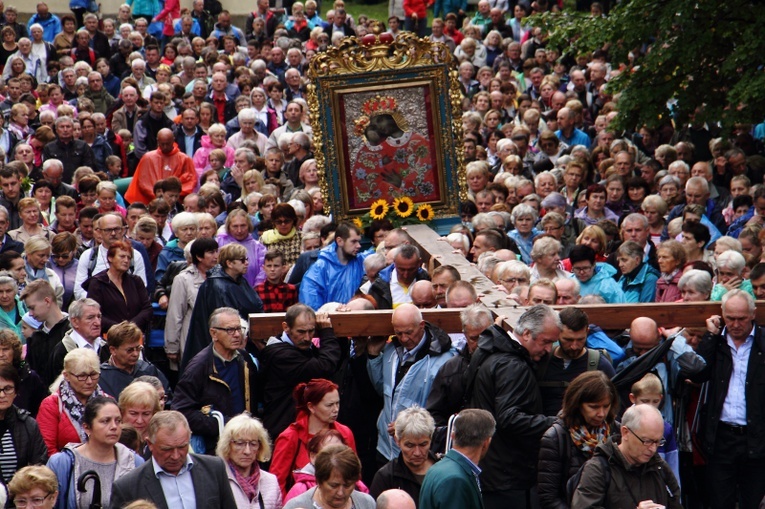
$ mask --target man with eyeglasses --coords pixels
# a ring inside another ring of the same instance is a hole
[[[218,438],[218,422],[209,412],[218,410],[227,420],[246,411],[252,413],[257,412],[259,389],[257,385],[258,370],[251,357],[245,350],[247,338],[241,324],[239,311],[230,307],[220,307],[212,313],[209,320],[209,332],[213,342],[195,355],[185,367],[176,387],[176,394],[171,407],[185,415],[193,433],[202,437],[205,441],[206,451],[211,454],[215,449]]]
[[[74,287],[75,298],[80,299],[86,296],[87,292],[82,288],[82,284],[90,277],[108,268],[107,253],[109,248],[114,242],[125,239],[126,229],[122,216],[117,213],[107,213],[97,220],[95,230],[100,236],[101,242],[99,246],[85,250],[80,257],[77,270]],[[133,253],[131,269],[133,274],[137,275],[143,281],[150,293],[154,285],[154,278],[150,278],[150,285],[147,281],[145,258],[143,254],[136,249],[137,242],[131,242],[133,249]],[[96,257],[94,263],[92,257]]]
[[[61,373],[64,366],[64,359],[67,353],[77,348],[85,348],[93,350],[98,355],[101,362],[107,362],[109,358],[109,352],[106,341],[101,338],[101,316],[100,304],[91,298],[82,298],[72,303],[69,309],[69,320],[72,328],[63,336],[62,340],[53,347],[50,361],[52,373]]]
[[[681,509],[680,487],[668,464],[657,453],[658,448],[664,444],[664,422],[658,410],[649,404],[639,404],[626,410],[622,419],[621,435],[612,433],[606,442],[598,444],[594,456],[584,466],[572,500],[571,509],[581,509],[593,507],[626,507],[642,509]],[[730,502],[735,505],[735,498]]]
[[[709,391],[706,405],[701,413],[702,419],[699,436],[707,461],[707,486],[711,508],[733,508],[738,500],[740,509],[757,508],[765,493],[765,442],[761,439],[765,431],[765,420],[762,413],[765,406],[765,365],[762,361],[765,350],[765,340],[762,330],[755,321],[755,301],[747,292],[737,289],[728,292],[722,298],[722,316],[712,315],[706,322],[708,331],[697,348],[698,353],[707,361],[706,369],[691,380],[698,383],[707,382]]]
[[[124,321],[109,328],[107,335],[107,343],[110,354],[108,361],[101,364],[101,377],[98,385],[108,394],[117,399],[123,390],[138,377],[149,375],[156,377],[162,382],[168,402],[171,398],[171,391],[169,383],[164,374],[153,364],[141,358],[143,348],[142,343],[142,332],[138,326],[131,322]]]
[[[123,508],[136,500],[152,500],[157,507],[178,509],[183,508],[225,509],[237,507],[231,491],[224,461],[214,456],[189,453],[191,436],[190,424],[182,414],[176,411],[161,411],[153,416],[148,427],[149,448],[152,454],[151,460],[118,479],[113,485],[109,508]]]

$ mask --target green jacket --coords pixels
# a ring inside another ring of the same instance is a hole
[[[468,460],[458,452],[450,450],[441,461],[432,466],[428,471],[424,479],[420,492],[419,509],[450,509],[454,508],[467,509],[480,509],[484,507],[480,490],[474,473]]]

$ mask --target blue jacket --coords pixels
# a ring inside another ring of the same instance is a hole
[[[62,451],[53,455],[49,460],[47,466],[55,473],[58,480],[58,490],[59,494],[54,509],[77,509],[77,495],[76,482],[74,474],[74,465],[75,457],[73,449],[83,444],[72,444],[67,445]],[[114,480],[116,480],[144,463],[144,459],[128,448],[119,443],[115,445],[117,453],[117,462]]]
[[[31,30],[31,26],[35,23],[39,23],[43,28],[43,39],[51,44],[58,33],[62,32],[62,25],[59,17],[54,14],[50,13],[48,17],[49,18],[42,20],[38,14],[34,14],[29,20],[26,27]]]
[[[196,18],[191,18],[193,19],[191,33],[197,36],[201,36],[201,28],[199,22]],[[174,22],[173,28],[176,34],[179,34],[181,31],[181,20],[179,19]]]
[[[337,244],[333,243],[328,246],[322,248],[316,261],[305,274],[300,285],[299,294],[299,301],[316,310],[328,302],[335,302],[346,303],[352,298],[361,283],[365,273],[363,264],[364,258],[361,254],[351,259],[344,265],[340,263],[337,253]]]
[[[396,337],[385,346],[382,355],[368,359],[367,369],[374,388],[384,398],[384,407],[377,421],[378,435],[377,451],[388,460],[396,459],[400,450],[387,430],[388,424],[394,421],[399,412],[414,405],[425,407],[434,380],[441,366],[458,353],[457,349],[452,346],[450,337],[441,329],[426,322],[424,341],[416,355],[416,360],[401,381],[396,386],[394,376],[399,360],[399,350],[403,349]]]
[[[155,280],[159,281],[162,277],[170,264],[175,261],[185,261],[184,250],[178,247],[178,239],[177,238],[168,242],[159,254],[157,263],[157,267],[154,276]]]
[[[127,5],[132,7],[132,11],[134,16],[144,15],[155,16],[160,13],[160,6],[158,0],[127,0]],[[88,0],[71,0],[70,4],[71,6],[71,2],[83,2],[87,3]]]
[[[70,0],[69,5],[70,11],[71,9],[80,8],[87,9],[89,6],[89,0]]]
[[[659,276],[659,272],[648,263],[642,263],[642,266],[633,279],[623,275],[618,282],[624,293],[624,302],[629,303],[650,303],[654,301],[656,286]]]
[[[620,285],[613,279],[613,275],[616,274],[616,269],[612,266],[606,263],[596,263],[595,273],[591,279],[583,284],[580,280],[581,289],[579,294],[582,296],[594,294],[602,296],[606,301],[606,303],[613,304],[624,303],[624,293]]]
[[[110,72],[110,73],[107,77],[103,78],[104,87],[107,91],[113,97],[119,97],[121,90],[121,80],[114,73]],[[119,155],[118,153],[114,155]]]
[[[611,358],[612,364],[617,365],[625,356],[625,352],[616,342],[609,338],[601,328],[591,323],[589,326],[586,344],[587,348],[600,349],[605,349]]]
[[[458,14],[460,10],[467,11],[467,0],[435,0],[433,17],[439,17],[444,18],[448,13],[452,12]]]
[[[18,323],[11,323],[7,318],[6,312],[0,312],[0,330],[5,329],[9,329],[13,331],[17,334],[19,338],[23,338],[21,327],[21,318],[27,311],[24,303],[16,295],[15,300],[16,303],[15,310],[18,315],[19,319]]]
[[[529,236],[525,238],[520,235],[517,230],[513,230],[508,233],[508,237],[515,241],[520,251],[521,258],[524,263],[528,265],[531,265],[533,261],[531,258],[531,251],[533,244],[533,240],[542,233],[534,227]]]
[[[93,152],[98,171],[106,171],[106,158],[113,154],[111,147],[102,135],[97,135],[93,144],[90,148]]]

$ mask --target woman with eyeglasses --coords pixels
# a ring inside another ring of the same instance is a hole
[[[19,389],[20,380],[18,372],[11,364],[0,365],[0,431],[0,437],[4,446],[0,449],[0,475],[2,482],[7,483],[18,469],[31,465],[46,463],[48,456],[46,445],[37,423],[29,412],[14,405],[14,400]]]
[[[542,438],[539,457],[538,484],[539,501],[542,509],[553,509],[568,508],[567,482],[588,459],[592,458],[598,444],[605,443],[611,435],[619,433],[619,424],[615,419],[618,411],[619,397],[616,388],[605,373],[598,371],[587,371],[574,379],[566,389],[563,398],[562,408],[555,421]]]
[[[115,400],[107,396],[96,396],[87,403],[83,412],[82,425],[88,439],[80,444],[67,444],[65,449],[51,457],[47,465],[56,475],[58,482],[58,492],[64,494],[57,501],[54,507],[58,509],[86,509],[94,506],[90,504],[102,504],[98,507],[108,507],[114,482],[144,463],[144,459],[119,442],[122,428],[122,420],[120,410]],[[100,481],[101,499],[94,499],[93,487],[95,483],[87,483],[84,493],[77,489],[78,480],[83,472],[95,471]]]
[[[62,375],[57,382],[58,386],[52,394],[43,400],[38,413],[37,420],[49,453],[52,455],[62,450],[67,443],[82,443],[87,437],[82,424],[86,405],[93,398],[104,395],[103,391],[97,386],[100,378],[100,361],[98,355],[93,350],[84,348],[76,348],[65,355]]]
[[[87,293],[88,298],[95,300],[101,304],[102,317],[101,326],[104,334],[114,325],[126,320],[135,323],[142,331],[148,332],[153,314],[147,291],[140,277],[130,273],[133,252],[132,245],[126,241],[117,241],[112,243],[107,252],[108,268],[91,277],[83,283],[83,288]]]
[[[261,239],[262,244],[269,250],[274,249],[281,251],[284,255],[284,264],[290,266],[295,263],[301,252],[301,247],[302,237],[301,233],[297,228],[298,222],[298,218],[294,208],[289,203],[280,203],[275,206],[271,214],[271,218],[274,228],[266,231],[262,234]]]
[[[56,503],[58,496],[58,482],[55,473],[46,466],[38,465],[25,467],[16,472],[8,485],[9,496],[12,498],[14,507],[21,509],[31,508],[52,509]]]
[[[260,421],[245,413],[232,418],[225,426],[217,444],[216,454],[226,462],[229,484],[234,495],[238,509],[282,509],[282,496],[276,476],[260,468],[260,464],[269,461],[271,454],[271,446],[268,434]]]

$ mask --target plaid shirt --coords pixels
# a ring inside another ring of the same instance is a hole
[[[288,307],[298,302],[298,291],[295,285],[288,284],[283,282],[275,285],[266,280],[255,287],[256,291],[263,302],[264,312],[285,312]]]

